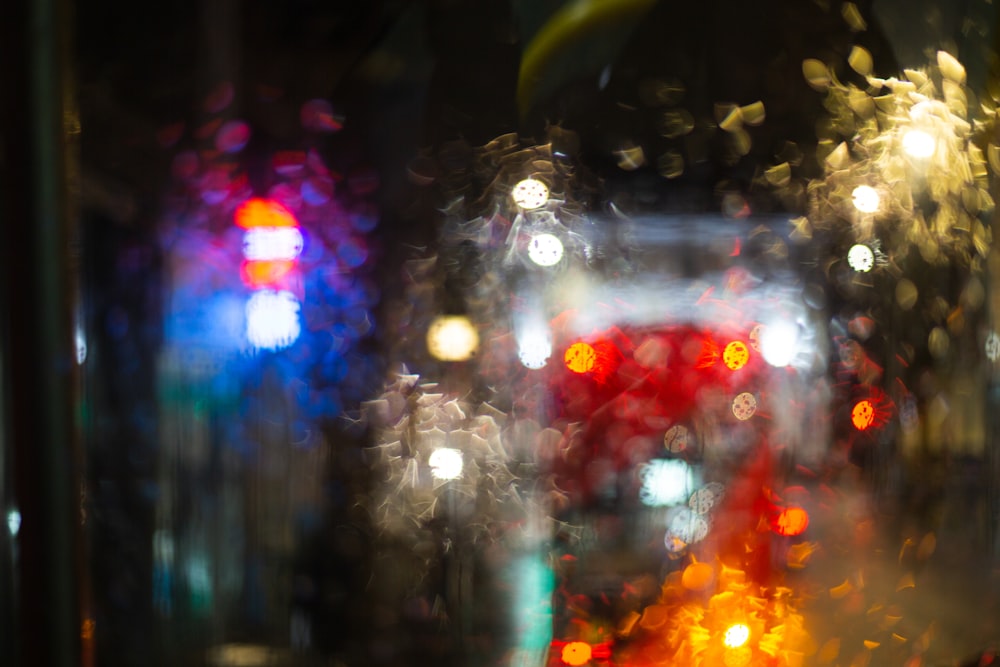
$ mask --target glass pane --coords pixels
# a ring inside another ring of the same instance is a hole
[[[995,10],[990,3],[796,1],[681,3],[626,0],[329,3],[240,0],[161,6],[80,0],[70,24],[61,4],[11,11],[14,26],[35,26],[42,40],[14,39],[4,52],[32,54],[9,80],[29,101],[3,117],[28,129],[9,151],[32,167],[10,177],[3,213],[38,223],[12,232],[25,257],[48,257],[22,276],[8,267],[2,305],[39,334],[3,333],[0,492],[8,525],[2,540],[3,639],[25,664],[43,654],[56,664],[331,665],[989,665],[997,637],[996,362],[993,235],[998,149]],[[51,624],[60,648],[28,650]],[[29,634],[14,641],[16,615]]]

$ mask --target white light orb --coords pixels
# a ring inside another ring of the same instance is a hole
[[[920,159],[926,159],[933,155],[936,148],[936,142],[933,136],[922,130],[911,129],[904,134],[902,140],[903,149],[909,156]]]
[[[512,192],[512,196],[515,203],[521,208],[527,210],[535,209],[541,207],[548,201],[549,191],[548,187],[542,181],[531,178],[527,178],[517,183]]]
[[[874,254],[871,248],[864,244],[856,244],[849,249],[847,256],[847,260],[850,267],[856,271],[861,272],[868,272],[874,267],[875,259]]]
[[[431,355],[442,361],[465,361],[472,357],[478,349],[479,341],[478,333],[475,327],[466,316],[454,315],[443,315],[435,318],[431,323],[427,333],[427,347]]]
[[[789,365],[796,356],[800,335],[799,328],[795,323],[785,320],[779,320],[769,324],[761,331],[760,338],[761,354],[767,363],[776,367],[784,367]]]
[[[518,357],[520,361],[526,368],[535,370],[545,367],[552,352],[552,346],[551,337],[544,331],[528,331],[518,338]]]
[[[546,267],[554,266],[562,259],[564,252],[564,248],[561,241],[557,236],[547,233],[534,235],[528,245],[528,255],[532,262],[539,266]]]
[[[7,516],[8,529],[11,536],[15,536],[18,534],[21,524],[21,515],[19,511],[14,509],[8,511]]]
[[[76,358],[78,365],[82,365],[86,361],[88,349],[85,334],[81,328],[77,327],[75,332]]]
[[[293,260],[301,254],[304,244],[303,235],[297,227],[254,227],[245,231],[243,239],[243,255],[247,260],[258,261]]]
[[[859,185],[852,192],[852,196],[853,204],[858,211],[865,213],[873,213],[878,210],[880,202],[880,197],[878,191],[873,187],[866,185]]]
[[[687,545],[699,542],[707,536],[710,526],[707,516],[697,514],[687,507],[680,507],[668,518],[667,531],[664,542],[667,547],[674,538]]]
[[[985,341],[985,351],[987,358],[991,361],[997,361],[1000,357],[1000,336],[995,332],[990,332]]]
[[[248,342],[255,348],[276,350],[291,345],[300,335],[301,327],[299,319],[300,304],[293,294],[287,291],[260,290],[252,294],[247,302],[245,310],[246,318],[246,334]]]
[[[721,502],[721,496],[712,488],[704,487],[693,492],[688,500],[688,507],[697,514],[708,514]]]
[[[737,623],[730,626],[725,632],[723,639],[724,645],[729,648],[738,648],[746,644],[750,637],[750,628],[745,624],[741,623]]]
[[[428,460],[431,470],[431,474],[435,479],[444,480],[458,479],[461,476],[463,468],[463,456],[460,450],[452,448],[443,447],[437,449],[432,452]]]
[[[694,483],[693,472],[685,461],[678,459],[654,459],[641,468],[640,475],[642,484],[639,495],[640,501],[647,506],[664,506],[673,505],[685,502],[693,489]]]

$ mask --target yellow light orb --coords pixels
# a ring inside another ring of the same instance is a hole
[[[749,360],[749,350],[746,344],[741,341],[732,341],[725,346],[723,353],[723,360],[726,366],[733,371],[738,370],[747,364]]]
[[[865,213],[873,213],[878,210],[880,202],[880,197],[878,191],[873,187],[866,185],[859,185],[852,192],[852,198],[855,208],[859,211]]]
[[[589,372],[594,368],[597,358],[596,350],[590,345],[584,342],[578,342],[569,346],[564,355],[564,361],[568,369],[575,373],[581,374]]]
[[[431,355],[442,361],[466,361],[474,355],[478,348],[479,340],[477,330],[466,316],[437,316],[431,323],[427,333],[427,347]]]
[[[936,142],[933,136],[922,130],[911,129],[904,134],[902,140],[903,149],[909,156],[920,159],[925,159],[930,157],[934,154],[936,147]]]
[[[723,638],[723,642],[726,647],[733,649],[741,647],[746,644],[750,636],[750,629],[745,623],[737,623],[732,625],[726,630]]]
[[[573,641],[564,645],[561,652],[561,660],[567,665],[574,667],[579,667],[588,663],[592,657],[592,648],[588,643],[580,641]]]
[[[547,202],[549,194],[549,189],[542,181],[531,178],[527,178],[517,183],[512,192],[512,197],[514,201],[520,208],[528,210],[539,208]]]

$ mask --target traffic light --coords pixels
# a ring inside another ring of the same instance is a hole
[[[272,200],[252,197],[236,209],[234,216],[235,224],[244,230],[242,251],[244,259],[240,271],[242,281],[252,291],[245,308],[247,341],[256,349],[281,349],[294,343],[301,331],[299,316],[300,304],[295,294],[295,286],[299,281],[298,258],[303,249],[304,241],[297,219],[284,205]]]

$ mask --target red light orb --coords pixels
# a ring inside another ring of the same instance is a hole
[[[875,407],[871,400],[864,399],[857,402],[853,407],[851,416],[852,422],[856,429],[860,431],[864,431],[873,425],[875,421]]]
[[[808,526],[809,520],[808,512],[800,507],[788,507],[781,511],[775,519],[773,523],[773,527],[774,531],[781,535],[788,536],[794,536],[802,534]]]
[[[260,198],[251,198],[241,204],[234,213],[235,224],[240,227],[246,229],[257,227],[299,227],[298,222],[292,213],[283,205],[273,200]]]

